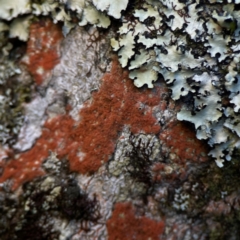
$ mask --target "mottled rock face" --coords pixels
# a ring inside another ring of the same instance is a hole
[[[32,1],[22,0],[17,3],[11,0],[0,2],[0,102],[0,239],[58,239],[62,240],[99,239],[238,239],[239,233],[239,149],[239,50],[240,14],[239,1],[174,1],[170,0],[100,1],[90,0]]]

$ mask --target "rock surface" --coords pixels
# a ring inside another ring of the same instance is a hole
[[[112,239],[238,239],[240,235],[239,226],[240,222],[239,137],[239,93],[238,89],[239,61],[239,3],[216,1],[188,1],[184,3],[176,1],[135,1],[131,4],[124,0],[118,7],[114,0],[106,6],[104,1],[63,1],[31,2],[33,11],[29,6],[30,1],[21,1],[11,15],[6,6],[0,10],[4,13],[0,25],[0,40],[2,48],[0,58],[0,102],[0,239],[47,239],[51,240]],[[19,24],[22,13],[28,16],[20,36],[29,36],[27,42],[15,38],[17,33],[12,26],[13,20]],[[76,26],[76,21],[80,21],[81,26]],[[10,38],[5,34],[12,31]],[[193,49],[197,42],[199,49]],[[25,31],[29,23],[29,32]]]

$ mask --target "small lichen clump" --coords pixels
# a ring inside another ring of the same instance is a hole
[[[162,75],[172,92],[173,100],[188,98],[178,115],[178,120],[193,122],[197,131],[197,138],[208,140],[208,144],[213,148],[209,154],[215,159],[218,166],[223,167],[224,158],[230,161],[233,150],[240,147],[240,134],[238,117],[240,105],[239,106],[240,66],[239,44],[240,38],[240,16],[239,5],[232,3],[222,3],[222,1],[189,1],[185,3],[171,0],[163,1],[136,1],[132,9],[122,19],[122,24],[118,31],[118,37],[112,39],[111,44],[114,50],[118,52],[119,59],[122,67],[127,67],[130,71],[129,77],[133,79],[136,86],[140,87],[146,84],[152,89],[152,83],[158,79],[158,74]]]

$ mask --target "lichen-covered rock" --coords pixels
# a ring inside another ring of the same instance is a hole
[[[127,1],[63,0],[55,1],[51,0],[39,1],[21,1],[11,10],[3,0],[4,19],[0,21],[0,62],[3,70],[0,74],[0,104],[3,109],[0,120],[1,133],[0,162],[0,239],[58,239],[62,240],[131,238],[174,239],[237,239],[239,235],[239,153],[235,150],[240,148],[239,103],[239,68],[239,50],[240,32],[239,1],[203,1],[143,0]],[[225,168],[218,168],[208,155],[214,158],[220,167],[224,162]],[[111,45],[118,57],[112,53]],[[62,38],[62,30],[66,38]]]

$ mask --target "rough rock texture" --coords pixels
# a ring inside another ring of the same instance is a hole
[[[223,1],[134,1],[75,1],[22,1],[15,5],[2,0],[0,28],[0,178],[0,239],[78,240],[87,239],[239,239],[240,209],[239,154],[239,83],[239,2]],[[228,160],[221,169],[224,158]]]

